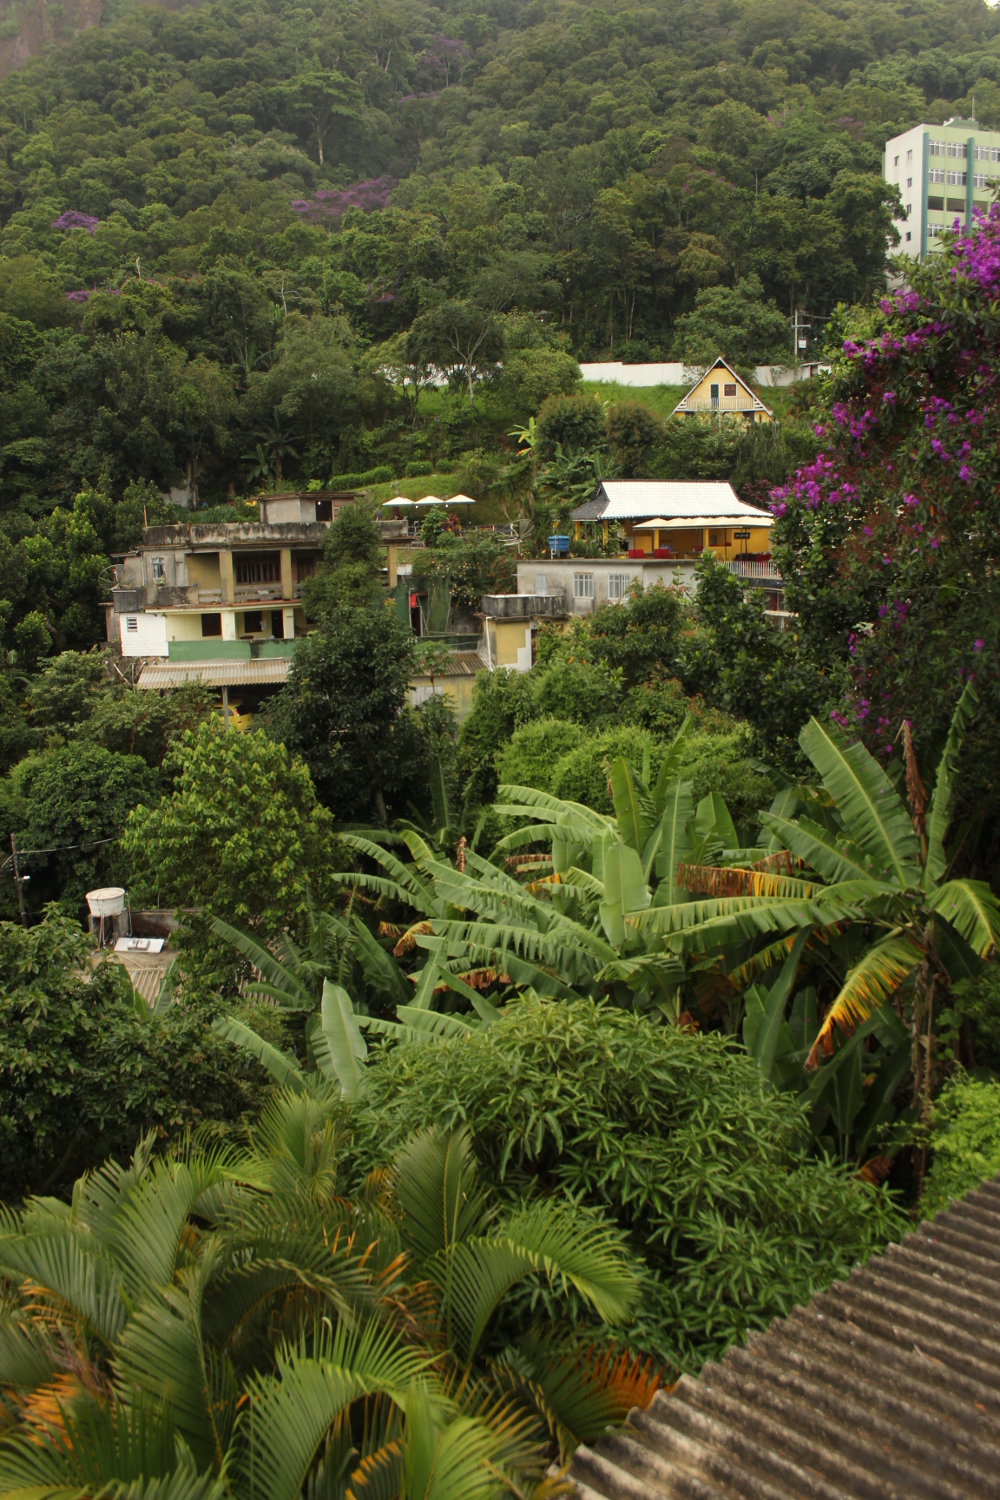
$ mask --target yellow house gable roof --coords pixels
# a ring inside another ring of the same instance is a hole
[[[694,412],[705,410],[764,412],[769,418],[774,414],[726,361],[720,357],[696,382],[677,406],[672,414]],[[711,403],[710,387],[714,375],[718,384],[719,372],[725,372],[727,383],[735,383],[737,388],[736,397],[720,396],[717,406]]]

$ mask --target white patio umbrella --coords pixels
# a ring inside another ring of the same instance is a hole
[[[428,496],[414,503],[420,507],[442,506],[448,503],[438,497],[432,496]]]
[[[413,506],[417,503],[405,497],[398,496],[392,499],[381,502],[382,506],[397,506],[409,507]]]
[[[460,493],[456,495],[449,497],[444,503],[448,505],[465,504],[471,505],[477,502],[472,498]]]

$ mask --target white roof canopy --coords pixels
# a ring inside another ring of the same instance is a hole
[[[691,525],[725,526],[740,523],[768,527],[773,519],[769,513],[761,511],[739,499],[728,482],[695,481],[605,481],[599,487],[594,500],[580,507],[572,518],[582,520],[627,520],[642,521],[655,518],[671,521],[683,519]]]
[[[734,518],[727,518],[716,516],[677,517],[669,519],[660,518],[636,523],[632,530],[644,532],[651,531],[700,529],[709,528],[732,529],[733,527],[746,529],[748,525],[767,527],[773,523],[773,516],[760,514],[759,518],[755,513],[752,523],[748,517]]]

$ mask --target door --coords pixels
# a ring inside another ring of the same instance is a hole
[[[719,385],[714,383],[710,387],[711,407],[719,407]]]

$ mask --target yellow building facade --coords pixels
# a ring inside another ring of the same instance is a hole
[[[672,416],[707,416],[728,414],[737,416],[749,422],[772,422],[773,414],[752,389],[723,358],[719,358],[692,387],[674,410]]]

